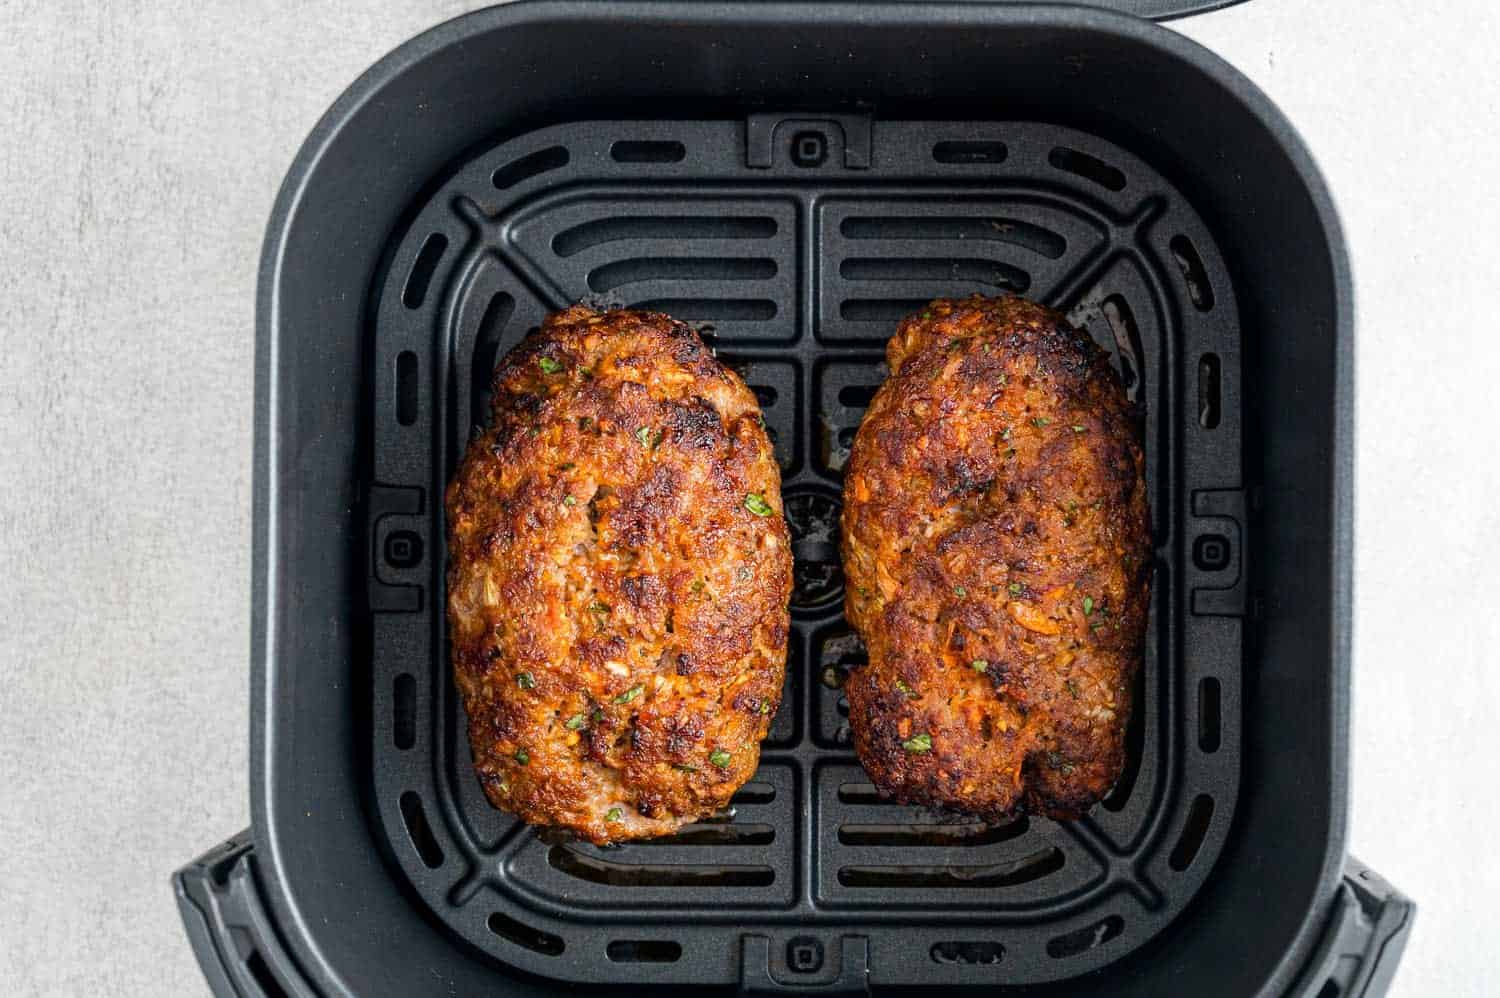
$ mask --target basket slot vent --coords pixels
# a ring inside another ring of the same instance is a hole
[[[964,285],[978,284],[1018,292],[1025,292],[1031,284],[1029,273],[1018,267],[998,261],[978,258],[850,258],[840,262],[840,277],[850,281],[929,281],[952,282]]]
[[[415,791],[406,791],[401,795],[399,803],[402,816],[410,840],[426,867],[433,869],[440,867],[444,860],[444,854],[433,833],[427,819],[421,798]]]
[[[660,298],[632,303],[629,307],[646,311],[664,312],[684,322],[745,322],[768,321],[776,317],[779,308],[774,300],[765,299]]]
[[[1126,177],[1120,170],[1097,158],[1074,149],[1059,146],[1052,149],[1048,157],[1049,163],[1056,168],[1081,177],[1112,191],[1120,191],[1126,186]]]
[[[775,276],[778,269],[776,261],[770,258],[718,258],[665,257],[628,259],[606,264],[591,271],[588,277],[588,286],[595,292],[607,292],[630,284],[648,281],[748,281],[767,280]]]
[[[399,750],[408,750],[415,744],[416,686],[414,677],[409,673],[402,673],[396,677],[393,686],[393,742]]]
[[[1111,915],[1093,924],[1053,938],[1047,943],[1046,950],[1048,955],[1056,959],[1061,959],[1077,955],[1100,946],[1120,935],[1124,927],[1124,920],[1119,915]]]
[[[1021,247],[1051,259],[1059,259],[1066,252],[1067,242],[1061,235],[1040,226],[1010,218],[944,217],[855,217],[844,218],[840,226],[841,235],[851,239],[988,241],[1005,243]]]
[[[397,355],[395,369],[395,394],[397,422],[403,426],[409,426],[415,423],[418,413],[418,360],[415,353],[408,350]]]
[[[775,387],[767,385],[749,385],[750,390],[753,392],[759,404],[763,408],[768,408],[776,403],[779,393]]]
[[[1181,834],[1169,857],[1169,865],[1173,870],[1181,872],[1188,868],[1197,854],[1206,835],[1214,810],[1214,800],[1206,794],[1200,794],[1193,801]]]
[[[1132,711],[1126,727],[1125,738],[1125,758],[1122,770],[1114,785],[1101,802],[1103,807],[1112,812],[1120,812],[1126,807],[1140,773],[1145,744],[1145,724],[1142,709]],[[1132,702],[1139,705],[1145,702],[1145,669],[1139,669],[1136,674],[1133,685]]]
[[[1342,990],[1338,982],[1333,979],[1328,979],[1318,993],[1316,998],[1338,998],[1342,994]]]
[[[1206,429],[1214,429],[1219,425],[1221,408],[1220,385],[1220,373],[1221,367],[1219,357],[1213,353],[1206,353],[1200,357],[1198,368],[1198,419],[1200,426]]]
[[[680,887],[699,888],[724,887],[763,887],[774,883],[775,872],[770,866],[668,865],[655,865],[622,863],[582,854],[566,846],[555,845],[548,852],[548,864],[559,872],[588,882],[625,887]]]
[[[402,293],[402,302],[409,309],[419,309],[424,302],[435,271],[448,246],[448,238],[441,233],[432,233],[423,244],[413,264]]]
[[[753,781],[745,784],[733,795],[731,803],[736,806],[745,805],[763,805],[772,803],[775,799],[776,793],[775,786],[769,783],[757,781]]]
[[[958,165],[975,164],[997,164],[1003,162],[1007,155],[1007,147],[1003,142],[993,141],[941,141],[934,145],[932,151],[933,159],[939,163]]]
[[[668,963],[675,962],[681,958],[682,948],[680,944],[671,940],[613,940],[607,945],[606,954],[610,961],[624,963]]]
[[[1101,311],[1108,324],[1117,347],[1120,364],[1122,384],[1131,400],[1136,400],[1140,377],[1141,359],[1145,353],[1135,316],[1123,296],[1116,294],[1105,298],[1101,305]]]
[[[1169,247],[1172,256],[1184,279],[1191,302],[1198,311],[1205,312],[1211,310],[1215,302],[1214,294],[1199,253],[1191,241],[1185,235],[1177,235],[1170,240]]]
[[[991,826],[977,823],[933,824],[846,824],[839,827],[838,836],[839,844],[855,846],[926,847],[974,847],[998,844],[1017,838],[1029,831],[1029,820],[1023,819],[1003,825]]]
[[[868,407],[878,390],[878,386],[862,385],[847,385],[840,389],[837,396],[840,405],[850,408],[863,410]]]
[[[1042,879],[1062,869],[1065,863],[1064,853],[1055,847],[1046,847],[1010,863],[981,865],[918,866],[914,865],[890,866],[845,866],[838,871],[838,882],[845,887],[960,889],[987,889],[1022,885]]]
[[[696,824],[684,828],[672,835],[650,839],[644,839],[630,844],[634,847],[679,846],[731,846],[764,845],[772,843],[775,838],[774,825],[736,822],[728,824]]]
[[[261,991],[264,998],[288,998],[288,994],[276,978],[261,954],[258,950],[252,949],[244,959],[245,966]]]
[[[932,961],[941,964],[957,964],[986,966],[999,964],[1004,959],[1005,949],[1001,943],[990,941],[946,941],[934,944],[929,951]]]
[[[873,785],[868,783],[846,783],[840,785],[838,791],[838,799],[840,803],[851,805],[888,805],[893,802],[888,798],[881,796]]]
[[[487,402],[494,370],[499,360],[501,342],[505,329],[515,312],[515,298],[502,290],[492,296],[481,317],[476,336],[471,373],[472,424],[482,427],[488,420]]]
[[[754,216],[648,216],[644,217],[611,217],[584,222],[558,232],[551,240],[552,251],[560,257],[566,258],[599,245],[628,240],[698,240],[769,239],[776,235],[778,228],[775,218]]]
[[[503,190],[511,188],[528,179],[565,166],[569,161],[570,157],[567,149],[561,146],[553,146],[527,155],[513,161],[495,170],[491,177],[492,183],[495,188]]]
[[[850,299],[840,302],[840,317],[847,321],[874,322],[895,322],[925,307],[933,299],[925,298],[881,299]]]
[[[547,956],[556,956],[562,954],[565,948],[564,940],[555,935],[525,924],[504,913],[495,912],[488,917],[486,925],[492,933],[516,945]]]
[[[612,143],[610,152],[611,158],[619,163],[672,163],[681,162],[686,156],[686,147],[682,142],[674,141],[623,140]]]
[[[1212,677],[1206,677],[1199,682],[1199,746],[1204,752],[1213,753],[1219,748],[1221,737],[1220,681]]]

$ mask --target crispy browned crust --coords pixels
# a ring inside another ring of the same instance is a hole
[[[757,768],[760,745],[780,700],[784,677],[792,561],[781,505],[779,471],[752,392],[711,354],[694,331],[662,314],[573,308],[557,315],[509,354],[496,372],[492,427],[472,442],[448,491],[448,611],[455,678],[468,714],[473,760],[490,802],[533,823],[564,826],[597,843],[664,834],[722,808]]]
[[[891,376],[876,394],[856,435],[846,476],[842,528],[847,588],[846,615],[868,645],[869,665],[850,674],[846,684],[855,748],[876,786],[904,802],[949,808],[998,820],[1024,810],[1056,817],[1076,817],[1104,795],[1121,772],[1132,685],[1143,655],[1151,553],[1139,420],[1103,350],[1054,312],[1015,297],[941,300],[902,322],[886,349]]]

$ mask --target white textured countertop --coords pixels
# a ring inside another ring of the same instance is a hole
[[[452,1],[32,2],[0,1],[0,595],[0,992],[9,995],[173,996],[206,990],[180,927],[167,879],[173,869],[247,823],[247,724],[253,287],[261,233],[278,182],[311,124],[369,63],[418,30],[481,4]],[[1267,90],[1301,131],[1333,186],[1351,245],[1359,309],[1354,741],[1351,851],[1419,901],[1421,911],[1393,993],[1402,996],[1493,994],[1500,971],[1492,938],[1500,896],[1500,721],[1500,447],[1495,441],[1500,335],[1484,303],[1500,291],[1500,6],[1484,0],[1429,5],[1393,0],[1256,1],[1174,25],[1224,56]]]

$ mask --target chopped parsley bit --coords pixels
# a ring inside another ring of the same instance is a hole
[[[514,754],[514,758],[517,763],[524,766],[528,764],[530,758],[529,754],[525,748],[518,748]]]
[[[534,438],[540,436],[542,430],[538,427],[534,426],[529,429],[529,436]]]
[[[772,709],[771,702],[768,700],[762,700],[760,703],[759,710],[760,714],[765,715],[770,714]]]
[[[566,495],[562,501],[565,506],[571,507],[576,505],[577,501],[575,497],[571,495]]]
[[[988,672],[987,671],[989,664],[987,660],[981,659],[977,659],[970,662],[970,667],[977,672],[982,673]]]
[[[698,772],[697,767],[691,765],[679,763],[675,763],[671,766],[676,770],[689,773]]]
[[[1008,426],[1004,428],[1001,434],[1001,440],[1007,441],[1011,439],[1012,429]]]
[[[691,586],[691,590],[696,593],[702,591],[706,584],[700,579],[695,579]]]
[[[967,588],[961,585],[957,585],[953,587],[953,591],[956,596],[963,597],[967,596]]]
[[[1019,582],[1014,581],[1009,583],[1008,590],[1012,595],[1020,595],[1023,590],[1023,585]]]
[[[563,471],[573,470],[576,466],[574,462],[568,462],[558,466],[558,470]]]
[[[643,693],[644,687],[641,683],[614,697],[614,703],[623,704],[631,702],[637,698]]]
[[[518,687],[524,690],[530,690],[534,689],[536,684],[533,676],[528,672],[522,672],[517,675],[516,680]]]
[[[1089,596],[1085,596],[1082,602],[1083,610],[1086,617],[1092,614],[1094,607],[1094,600]]]
[[[1076,424],[1071,426],[1072,432],[1080,434],[1086,432],[1086,426]]]
[[[1097,632],[1105,626],[1102,621],[1096,621],[1090,625],[1090,630],[1093,632]]]
[[[911,688],[902,680],[898,678],[895,682],[895,685],[898,690],[909,698],[915,698],[920,695]]]
[[[856,587],[856,591],[861,597],[868,598],[869,596],[869,591],[867,587],[861,585]]]
[[[621,807],[616,806],[611,808],[606,812],[604,820],[609,823],[613,823],[621,821],[623,816],[623,811]]]
[[[1073,699],[1079,699],[1081,694],[1078,686],[1074,680],[1070,679],[1065,682],[1065,686],[1068,692]]]
[[[508,782],[502,780],[498,782],[498,789],[503,793],[509,793],[510,790]]]
[[[929,311],[923,312],[921,317],[925,320],[929,320],[933,317],[933,313]]]
[[[772,515],[774,511],[761,494],[753,493],[747,493],[744,500],[744,505],[746,509],[757,516],[768,517]]]
[[[602,720],[604,716],[603,709],[595,709],[591,715],[591,719],[596,723]]]
[[[730,753],[721,749],[717,749],[709,755],[709,762],[718,768],[725,769],[730,765],[731,759]]]
[[[587,717],[581,712],[570,717],[565,723],[565,729],[572,731],[576,731],[581,729],[587,725]]]
[[[660,441],[660,437],[650,426],[643,426],[636,431],[635,435],[642,447],[651,448]]]
[[[1050,424],[1050,420],[1044,417],[1036,417],[1031,420],[1033,426],[1037,428],[1042,428]]]
[[[538,358],[538,364],[540,368],[545,374],[550,375],[556,374],[563,370],[563,365],[557,361],[549,357],[543,357]]]
[[[902,742],[902,746],[906,751],[916,753],[924,753],[930,751],[932,744],[931,734],[923,732],[913,736]]]
[[[589,603],[588,610],[593,613],[600,614],[611,613],[611,608],[609,605],[599,601]]]

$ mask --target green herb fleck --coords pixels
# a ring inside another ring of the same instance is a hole
[[[757,516],[768,517],[772,515],[774,511],[761,494],[753,493],[747,493],[744,500],[744,505],[746,509]]]
[[[1001,434],[1001,438],[1003,441],[1007,441],[1011,439],[1012,429],[1008,426],[1003,429]]]
[[[1080,698],[1080,691],[1078,686],[1074,680],[1070,679],[1065,682],[1065,686],[1071,697],[1076,700]]]
[[[590,612],[598,614],[606,614],[611,612],[611,608],[609,605],[599,601],[594,601],[589,604],[588,609]]]
[[[1089,596],[1085,596],[1082,602],[1083,610],[1086,617],[1092,614],[1094,607],[1094,600]]]
[[[967,588],[961,585],[955,585],[953,589],[954,594],[959,597],[965,597],[967,594]]]
[[[558,373],[563,370],[563,365],[557,361],[549,357],[543,357],[538,358],[538,365],[543,372],[548,375],[553,375]]]
[[[913,736],[902,742],[903,748],[909,752],[916,753],[924,753],[930,751],[932,744],[932,739],[930,734],[924,732]]]
[[[574,462],[568,462],[558,466],[558,470],[563,471],[573,470],[576,466]]]
[[[907,697],[914,698],[919,695],[902,680],[898,678],[895,682],[896,688]]]
[[[536,684],[533,676],[528,672],[522,672],[517,675],[516,680],[518,687],[524,690],[530,690],[534,689]]]
[[[720,749],[716,749],[710,754],[709,759],[710,763],[719,768],[726,769],[730,765],[731,759],[731,755],[727,751]]]
[[[649,449],[655,446],[660,438],[650,426],[642,426],[636,431],[635,435],[641,446]]]
[[[514,758],[517,763],[524,766],[528,764],[530,757],[528,751],[524,748],[518,748],[514,754]]]
[[[642,694],[644,689],[643,685],[639,684],[625,691],[614,698],[614,702],[620,704],[629,703],[636,699]]]
[[[759,710],[760,714],[767,715],[771,713],[772,709],[772,703],[768,700],[762,700],[760,703]]]
[[[1042,428],[1047,426],[1051,421],[1044,417],[1036,417],[1031,420],[1033,426],[1037,428]]]
[[[575,506],[577,502],[576,497],[568,495],[562,499],[563,505],[570,507]]]
[[[579,713],[570,717],[565,723],[565,729],[572,731],[576,731],[585,727],[587,723],[587,718],[583,713]]]
[[[1008,591],[1013,595],[1019,595],[1022,593],[1024,586],[1019,582],[1013,581],[1008,584]]]
[[[705,584],[701,578],[693,581],[691,588],[694,593],[700,592],[705,588]]]
[[[1072,432],[1080,434],[1086,432],[1086,426],[1076,424],[1071,426]]]
[[[623,816],[623,811],[621,807],[616,806],[609,809],[605,815],[605,822],[614,823],[621,821]]]
[[[595,709],[591,715],[591,720],[596,723],[600,722],[603,718],[604,714],[602,709]]]
[[[979,673],[986,673],[989,665],[987,660],[981,659],[977,659],[970,662],[970,667],[975,671]]]
[[[930,320],[933,316],[933,312],[927,311],[923,312],[921,317],[925,320]]]

